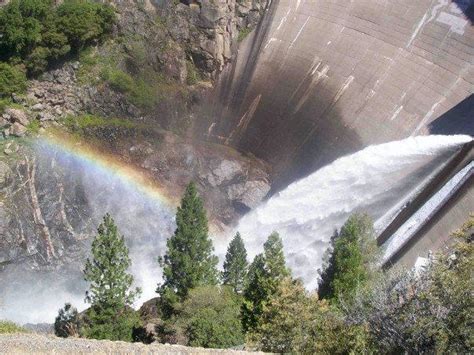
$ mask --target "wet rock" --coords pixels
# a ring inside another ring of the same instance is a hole
[[[17,145],[12,142],[11,142],[7,144],[6,145],[4,149],[4,154],[9,155],[13,154],[17,152],[19,148],[18,145]]]
[[[24,111],[20,109],[8,108],[5,112],[6,112],[6,114],[10,116],[10,120],[15,123],[19,123],[19,124],[24,126],[28,125],[29,121],[29,119],[25,111]]]
[[[0,117],[0,128],[4,128],[9,126],[11,122],[10,121],[11,118],[10,115],[5,114]]]
[[[9,134],[18,137],[22,137],[26,134],[27,130],[27,128],[23,125],[17,122],[16,122],[10,127],[9,132],[10,130]]]
[[[207,180],[211,186],[215,186],[220,185],[226,182],[233,180],[237,175],[242,174],[242,165],[235,161],[226,160],[222,160],[216,168],[212,169],[211,173],[207,175]]]
[[[260,181],[249,181],[242,183],[232,185],[228,188],[227,193],[230,199],[237,203],[237,205],[241,205],[248,209],[252,209],[258,206],[263,199],[268,193],[270,191],[271,187],[267,182],[259,180]]]
[[[10,168],[5,162],[1,161],[0,162],[0,189],[3,189],[8,186],[11,181],[11,178],[12,172]]]

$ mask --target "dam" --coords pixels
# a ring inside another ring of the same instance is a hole
[[[352,153],[366,146],[428,133],[435,128],[437,134],[474,134],[472,95],[474,91],[474,28],[472,24],[473,1],[423,0],[418,1],[338,0],[274,0],[269,3],[264,17],[252,36],[248,37],[240,47],[235,65],[222,74],[216,97],[216,113],[204,130],[216,139],[249,152],[270,162],[275,170],[274,190],[278,190],[297,178],[305,176],[342,155]],[[458,107],[455,117],[443,118],[451,109]]]
[[[341,157],[372,145],[421,135],[438,134],[474,134],[474,1],[422,0],[418,1],[338,0],[275,0],[269,2],[263,19],[253,34],[241,44],[234,66],[226,70],[221,77],[214,103],[217,112],[206,128],[207,134],[213,139],[249,152],[271,163],[274,173],[273,193],[283,190],[292,182],[305,177]],[[413,267],[417,256],[441,248],[451,232],[462,224],[474,210],[472,167],[457,191],[439,206],[404,244],[386,260],[386,266],[398,262]],[[378,241],[383,248],[388,239],[452,177],[472,161],[472,144],[468,144],[459,154],[464,162],[452,162],[439,171],[433,167],[433,179],[404,202],[408,205],[395,207],[393,219],[380,229]]]

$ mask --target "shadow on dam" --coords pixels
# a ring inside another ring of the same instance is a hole
[[[270,164],[272,168],[272,193],[279,191],[294,181],[303,178],[341,156],[352,153],[364,147],[357,133],[345,124],[339,112],[338,101],[342,94],[338,88],[329,89],[323,66],[319,69],[312,63],[298,62],[297,58],[282,58],[278,60],[262,61],[262,55],[269,40],[270,31],[275,22],[275,13],[279,5],[279,1],[272,1],[266,10],[266,14],[254,32],[241,47],[239,54],[232,65],[222,74],[210,106],[204,114],[206,118],[200,128],[211,140],[230,145],[245,153],[254,155]],[[319,89],[317,85],[325,85],[324,89]]]
[[[429,127],[430,133],[435,134],[453,135],[454,134],[468,134],[474,137],[474,94],[471,94],[470,96],[432,122]]]
[[[257,29],[242,42],[234,59],[221,75],[208,104],[203,109],[196,127],[199,133],[212,141],[228,145],[268,162],[273,171],[272,177],[273,193],[281,190],[294,181],[302,178],[340,157],[373,145],[425,134],[472,134],[472,80],[472,18],[473,0],[460,0],[447,4],[425,1],[383,5],[375,0],[356,0],[349,3],[343,0],[299,1],[279,0],[270,2]]]
[[[469,20],[472,26],[473,23],[474,25],[474,0],[453,0],[453,1]]]

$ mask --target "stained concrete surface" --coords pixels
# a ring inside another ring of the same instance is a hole
[[[470,17],[473,0],[459,0],[454,2],[446,0],[274,0],[269,7],[265,18],[257,30],[242,46],[235,66],[222,77],[214,105],[217,109],[206,124],[205,131],[211,138],[234,146],[269,161],[275,168],[276,189],[282,188],[292,181],[308,174],[338,157],[358,150],[368,145],[429,133],[431,123],[461,103],[474,92],[474,28]],[[460,132],[458,128],[474,116],[471,105],[461,122],[452,119],[443,122],[443,130]]]

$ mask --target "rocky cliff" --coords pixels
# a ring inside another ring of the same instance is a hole
[[[148,269],[152,276],[138,276],[139,282],[146,282],[151,288],[146,292],[153,294],[154,283],[145,278],[159,279],[156,258],[164,249],[164,243],[173,231],[175,206],[186,184],[192,180],[197,182],[206,204],[214,231],[220,230],[262,201],[270,189],[270,165],[252,156],[243,154],[230,147],[195,139],[191,135],[196,109],[212,87],[217,76],[232,59],[239,40],[255,26],[263,12],[266,1],[241,1],[229,0],[192,2],[160,1],[153,4],[149,2],[113,2],[119,17],[112,38],[29,81],[26,95],[14,94],[11,101],[0,113],[0,255],[2,316],[24,321],[37,294],[42,294],[44,312],[53,312],[65,301],[84,293],[80,270],[89,249],[90,238],[104,213],[112,212],[129,242],[133,258],[149,263],[144,267],[137,265],[136,276],[143,269]],[[39,312],[35,323],[45,317]]]

